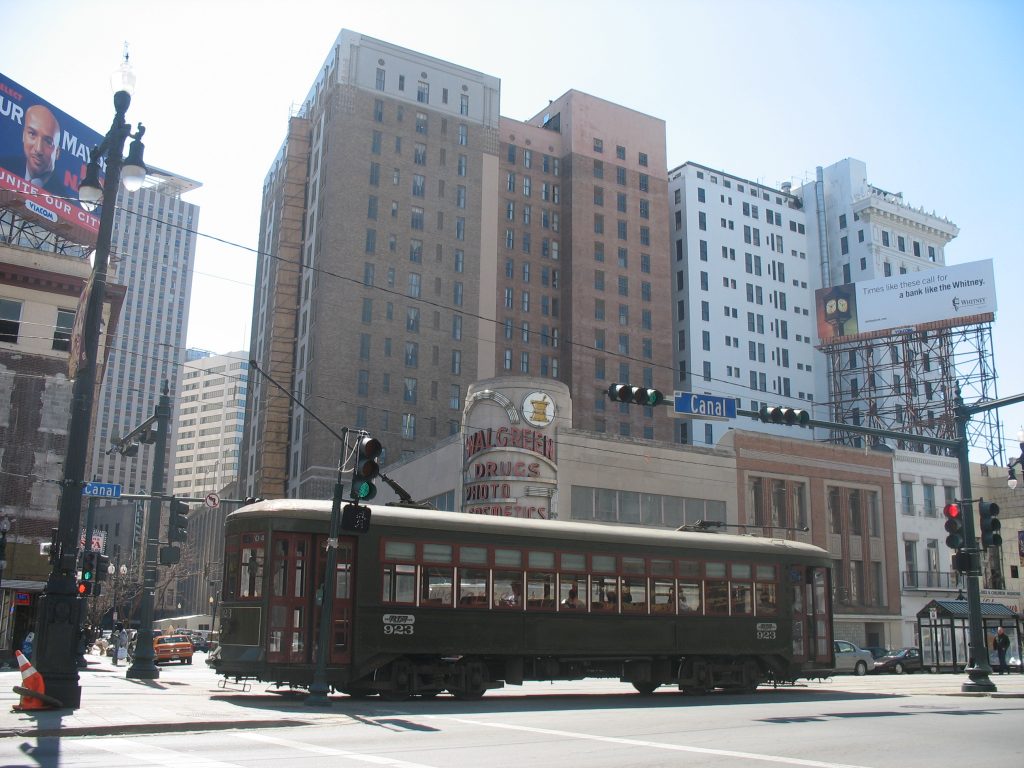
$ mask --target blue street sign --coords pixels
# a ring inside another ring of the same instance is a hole
[[[118,484],[90,482],[83,487],[83,496],[114,498],[121,496],[122,486]]]
[[[676,391],[674,395],[674,414],[683,416],[696,417],[709,420],[726,420],[736,418],[737,408],[735,398],[699,394]]]

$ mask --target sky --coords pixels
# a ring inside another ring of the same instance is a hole
[[[114,117],[109,82],[127,41],[138,86],[127,119],[146,124],[146,161],[203,184],[185,198],[202,208],[187,345],[221,353],[248,348],[262,187],[267,171],[285,136],[288,116],[301,104],[341,28],[346,28],[501,78],[501,115],[525,121],[570,88],[580,90],[666,120],[669,167],[693,161],[774,187],[813,179],[816,168],[851,156],[866,162],[869,182],[956,223],[961,233],[945,248],[948,265],[994,258],[999,309],[993,329],[997,394],[1003,398],[1024,393],[1024,329],[1024,268],[1019,264],[1024,232],[1024,3],[1017,0],[863,0],[844,3],[813,0],[522,0],[513,6],[455,0],[350,2],[223,0],[123,2],[116,0],[0,0],[0,71],[103,134]],[[1024,403],[999,411],[1007,455],[1018,456],[1017,432],[1024,423]]]

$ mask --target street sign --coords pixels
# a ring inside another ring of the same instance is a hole
[[[737,408],[735,398],[675,391],[674,396],[674,416],[696,417],[708,420],[727,420],[736,418]]]
[[[89,482],[83,486],[83,496],[114,498],[121,496],[122,487],[120,484]]]
[[[215,509],[219,508],[220,504],[220,496],[216,493],[208,493],[204,499],[204,503],[207,507],[211,509]]]

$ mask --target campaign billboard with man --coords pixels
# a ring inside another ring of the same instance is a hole
[[[102,136],[6,76],[0,73],[0,207],[9,209],[72,241],[85,245],[94,245],[99,225],[98,215],[84,210],[78,200],[78,186],[85,173],[92,150],[102,142]]]

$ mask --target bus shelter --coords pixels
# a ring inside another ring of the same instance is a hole
[[[959,672],[970,666],[969,649],[969,625],[968,604],[966,600],[933,600],[922,608],[917,615],[918,634],[924,666],[938,672]],[[1021,672],[1021,616],[1004,605],[996,603],[981,603],[981,611],[985,642],[988,650],[990,664],[994,671],[998,671],[998,656],[992,648],[992,640],[1001,625],[1010,639],[1007,661],[1010,671]]]

